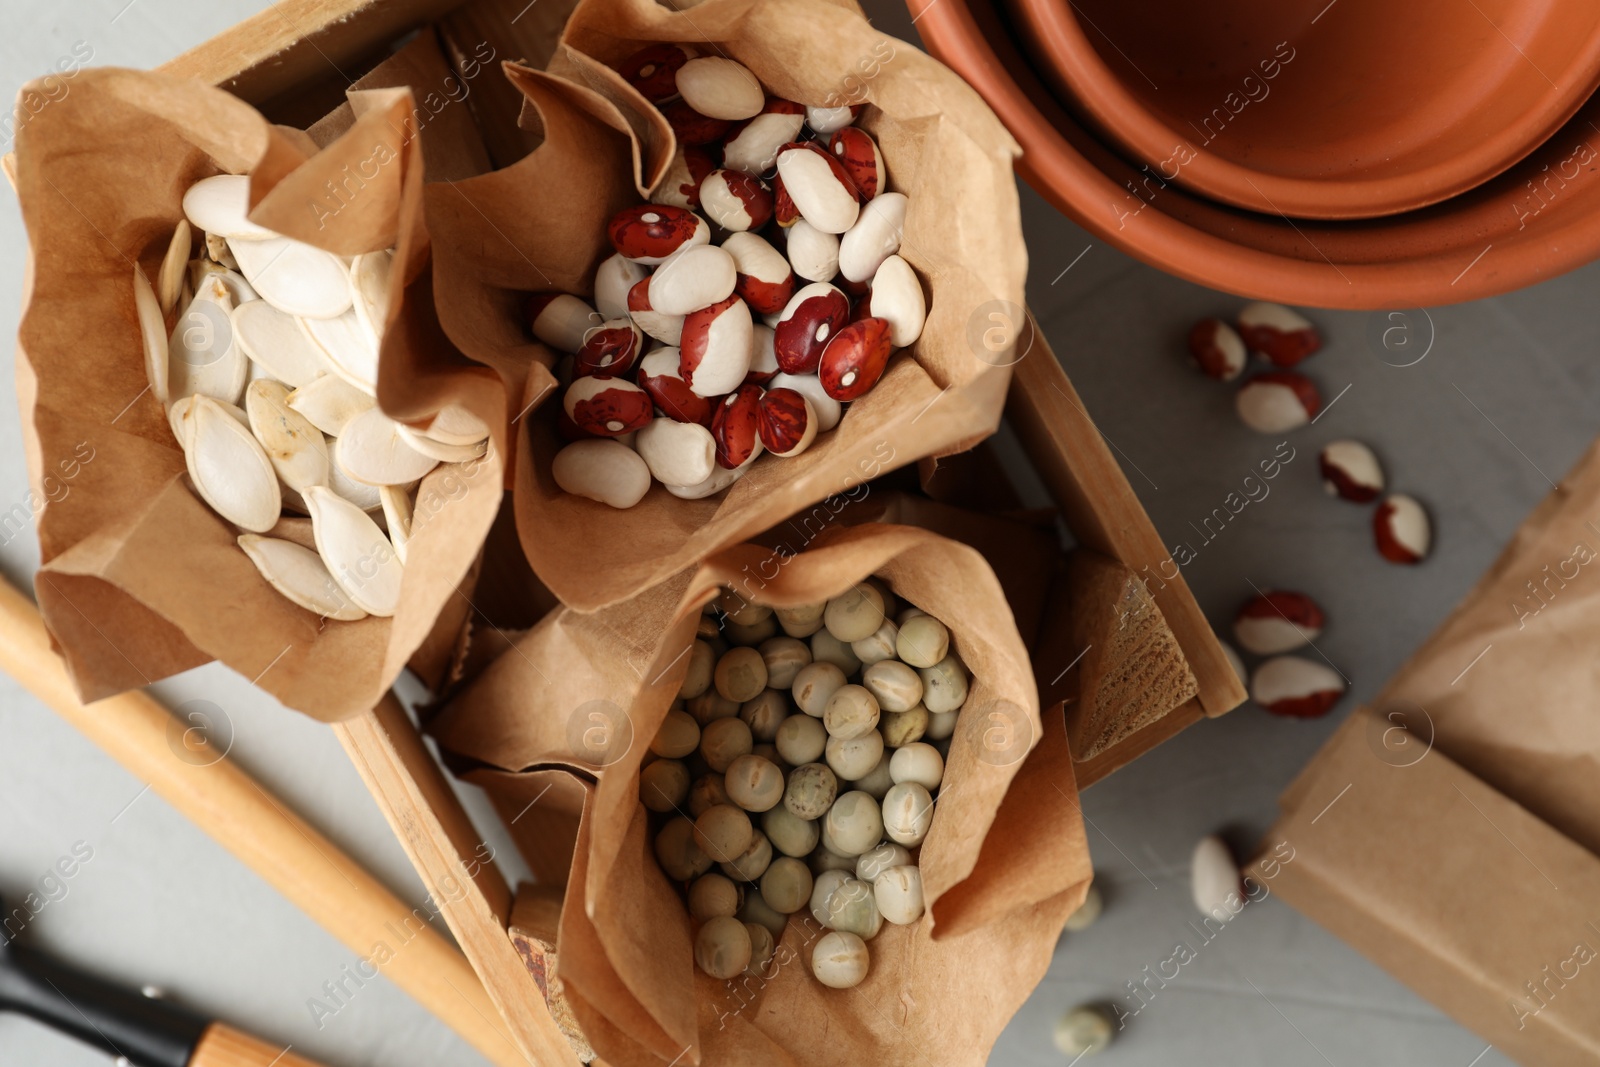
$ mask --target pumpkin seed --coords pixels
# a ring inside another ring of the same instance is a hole
[[[192,430],[196,408],[195,401],[199,398],[199,394],[193,394],[175,401],[168,409],[169,424],[179,445],[187,451],[189,434]],[[249,429],[249,420],[245,411],[236,405],[221,401],[214,401],[237,420],[244,428]]]
[[[364,619],[368,614],[353,603],[338,585],[317,553],[291,541],[248,533],[238,536],[238,544],[255,565],[263,578],[281,594],[297,605],[320,616],[343,621]]]
[[[400,437],[406,444],[419,453],[443,463],[456,463],[469,462],[478,458],[485,454],[487,447],[486,439],[471,445],[456,445],[442,443],[411,427],[403,424],[397,424]]]
[[[381,506],[380,487],[359,482],[349,477],[332,458],[332,445],[330,445],[330,461],[328,486],[337,495],[350,502],[365,512],[373,512]]]
[[[243,529],[258,533],[268,531],[277,521],[282,509],[277,475],[260,444],[238,420],[212,398],[201,395],[194,400],[186,453],[188,472],[196,491],[221,517]]]
[[[356,416],[375,406],[375,401],[370,395],[354,387],[336,375],[326,375],[297,388],[287,398],[288,405],[303,415],[316,427],[329,436],[336,437],[342,432],[345,425]]]
[[[334,580],[355,605],[373,615],[392,616],[398,608],[403,574],[403,567],[391,543],[369,515],[325,486],[311,486],[305,492],[318,552]]]
[[[230,403],[236,403],[242,394],[247,374],[247,360],[235,340],[229,315],[233,302],[225,286],[213,277],[208,277],[194,298],[179,316],[168,340],[168,390],[170,399],[179,399],[194,394],[201,394]]]
[[[482,442],[489,436],[490,430],[486,423],[461,404],[449,404],[442,408],[422,433],[432,440],[451,445],[472,445]]]
[[[207,233],[205,237],[207,256],[211,262],[230,270],[237,271],[239,267],[237,261],[227,246],[226,238],[220,235]]]
[[[280,382],[262,380],[252,383],[246,392],[246,407],[252,431],[283,483],[293,490],[304,490],[308,485],[327,485],[329,471],[328,447],[321,431],[286,403],[288,389]]]
[[[297,318],[282,312],[264,300],[236,305],[229,316],[236,338],[247,356],[267,369],[273,378],[293,388],[298,388],[333,370],[321,348],[312,342],[299,325]]]
[[[351,261],[349,279],[353,308],[360,322],[372,336],[381,338],[387,318],[389,278],[393,262],[393,251],[387,250],[379,252],[359,254]]]
[[[440,462],[431,456],[425,455],[409,445],[401,434],[402,427],[374,406],[349,421],[337,439],[334,452],[335,463],[355,481],[378,486],[403,484],[417,481]]]
[[[285,237],[273,236],[267,239],[245,240],[230,238],[229,247],[238,263],[240,271],[262,298],[286,313],[318,319],[334,318],[348,312],[351,306],[347,269],[340,257],[311,245]]]
[[[186,287],[192,295],[207,278],[214,277],[224,284],[236,306],[260,300],[259,295],[237,270],[201,257],[190,261],[186,279]],[[183,306],[184,300],[178,306]]]
[[[184,213],[191,224],[207,233],[240,240],[264,240],[278,237],[275,233],[248,220],[250,180],[248,176],[220,174],[196,182],[185,192],[182,203]]]
[[[299,324],[306,337],[322,352],[333,372],[364,392],[375,395],[379,358],[378,341],[360,322],[352,309],[335,318],[321,319],[300,317]]]
[[[412,532],[413,506],[409,490],[395,486],[382,486],[379,490],[386,530],[402,564],[406,563],[408,543]]]
[[[180,219],[174,231],[158,275],[157,292],[163,314],[170,312],[176,306],[180,295],[192,241],[191,225],[185,220]]]
[[[157,296],[142,268],[136,264],[134,268],[134,294],[149,387],[159,403],[165,406],[168,400],[169,381],[168,368],[168,341],[164,318]]]

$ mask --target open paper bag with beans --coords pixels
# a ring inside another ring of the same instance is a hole
[[[609,1064],[967,1063],[981,1056],[1047,968],[1059,929],[1086,889],[1090,871],[1063,722],[1041,722],[1029,659],[998,580],[976,550],[921,528],[870,523],[826,528],[810,540],[775,548],[742,543],[624,604],[586,614],[559,607],[515,643],[430,723],[446,750],[496,768],[467,776],[490,788],[531,792],[519,779],[560,770],[587,785],[559,930],[558,973],[565,1002],[594,1050]],[[697,856],[684,825],[693,811],[709,851]],[[955,671],[966,684],[964,699],[947,711]],[[771,804],[774,772],[787,778],[783,802]],[[717,864],[710,852],[737,847],[742,852]],[[732,824],[740,841],[719,837],[718,823]],[[842,646],[834,631],[866,635]],[[846,660],[857,648],[871,663]]]
[[[16,177],[33,266],[20,333],[19,390],[43,566],[35,582],[41,609],[81,694],[91,700],[218,658],[295,708],[331,720],[369,709],[443,618],[460,622],[459,591],[503,495],[506,405],[499,379],[453,351],[434,316],[429,240],[422,213],[423,146],[412,92],[404,88],[352,88],[345,108],[311,133],[274,125],[230,93],[158,74],[109,69],[82,71],[68,95],[39,110],[17,134]],[[26,503],[8,519],[8,536],[33,518]]]
[[[830,495],[922,457],[959,450],[994,431],[1003,406],[1026,266],[1013,173],[1014,142],[966,84],[915,48],[876,32],[855,9],[819,0],[711,0],[681,13],[649,0],[583,0],[572,15],[549,71],[569,83],[564,93],[526,72],[512,71],[530,99],[523,123],[543,126],[547,139],[525,162],[494,175],[500,212],[455,198],[452,214],[483,238],[462,247],[501,262],[497,306],[511,283],[527,285],[529,299],[515,323],[545,344],[553,375],[529,374],[514,477],[517,525],[533,568],[564,602],[585,611],[618,602]],[[456,191],[430,190],[430,215],[443,242],[455,227],[434,214]],[[440,301],[445,323],[465,351],[474,347],[452,329],[450,301]],[[561,402],[533,406],[554,381]],[[687,97],[727,117],[695,116]],[[739,101],[719,108],[729,77]]]

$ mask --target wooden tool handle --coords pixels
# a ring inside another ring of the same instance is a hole
[[[527,1061],[497,1023],[496,1007],[462,954],[371,875],[221,754],[197,759],[192,733],[177,732],[185,744],[173,745],[170,712],[142,691],[127,692],[86,706],[80,702],[51,643],[36,606],[9,584],[0,580],[0,667],[115,759],[364,960],[380,945],[388,947],[380,971],[498,1066],[525,1067]],[[407,940],[396,937],[396,931],[415,931]]]
[[[322,1067],[318,1063],[292,1053],[292,1048],[266,1042],[220,1023],[215,1023],[210,1026],[194,1049],[187,1067]]]

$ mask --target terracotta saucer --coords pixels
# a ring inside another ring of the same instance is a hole
[[[1392,218],[1357,222],[1310,222],[1236,209],[1196,196],[1110,150],[1056,102],[1029,66],[996,9],[964,0],[907,0],[928,49],[964,77],[987,101],[1025,149],[1018,171],[1047,199],[1089,232],[1137,258],[1197,283],[1247,296],[1293,304],[1356,309],[1388,309],[1457,302],[1496,295],[1566,272],[1600,256],[1600,99],[1592,100],[1544,145],[1499,178],[1449,201]]]
[[[1232,0],[1220,6],[1155,0],[1009,0],[1018,33],[1048,83],[1098,133],[1168,180],[1233,206],[1298,218],[1339,219],[1380,217],[1427,206],[1474,188],[1524,158],[1567,122],[1600,84],[1600,4],[1539,0],[1333,0]]]

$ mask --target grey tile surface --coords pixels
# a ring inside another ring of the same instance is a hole
[[[1317,424],[1288,438],[1295,455],[1263,498],[1206,541],[1194,529],[1279,441],[1245,431],[1231,415],[1231,390],[1202,380],[1182,363],[1181,336],[1197,316],[1232,313],[1240,300],[1162,275],[1089,238],[1023,189],[1024,219],[1033,261],[1030,303],[1166,540],[1196,548],[1185,574],[1213,621],[1223,624],[1254,584],[1295,586],[1319,598],[1332,620],[1319,649],[1354,682],[1352,695],[1328,721],[1279,722],[1248,706],[1193,729],[1087,793],[1090,841],[1110,905],[1099,925],[1063,941],[1049,976],[1000,1041],[995,1064],[1062,1064],[1047,1037],[1055,1016],[1077,1001],[1119,999],[1127,1011],[1139,1006],[1129,989],[1185,940],[1198,956],[1140,1010],[1103,1062],[1136,1067],[1402,1063],[1427,1067],[1485,1067],[1508,1061],[1294,911],[1268,900],[1203,945],[1187,893],[1187,855],[1198,835],[1217,830],[1246,845],[1272,822],[1278,793],[1355,702],[1370,696],[1470,587],[1524,515],[1575,460],[1600,426],[1600,318],[1593,297],[1600,273],[1594,266],[1505,298],[1411,314],[1411,329],[1433,337],[1426,359],[1402,369],[1374,339],[1389,323],[1372,314],[1313,311],[1329,345],[1306,369],[1337,402]],[[336,1065],[481,1063],[440,1024],[387,982],[371,983],[319,1029],[306,1003],[353,956],[13,683],[0,678],[0,894],[18,899],[79,841],[94,854],[31,923],[30,942],[134,984],[153,982],[191,1003]],[[212,666],[155,687],[164,700],[209,699],[227,710],[237,729],[234,756],[412,903],[423,889],[330,732],[277,706],[229,671]],[[194,5],[172,0],[91,0],[64,6],[1,0],[0,69],[6,94],[86,41],[97,63],[149,67],[258,9],[255,0]],[[1393,569],[1372,554],[1367,511],[1324,497],[1314,472],[1317,447],[1340,436],[1362,437],[1380,452],[1394,485],[1424,500],[1437,526],[1436,554],[1422,567]],[[85,1066],[106,1061],[16,1018],[0,1017],[0,1064]],[[25,240],[13,197],[0,220],[0,335],[15,335]],[[25,500],[27,482],[15,405],[0,405],[0,505]],[[38,561],[31,535],[0,545],[0,571],[24,582]],[[869,7],[890,31],[910,35],[901,9],[880,1]]]

